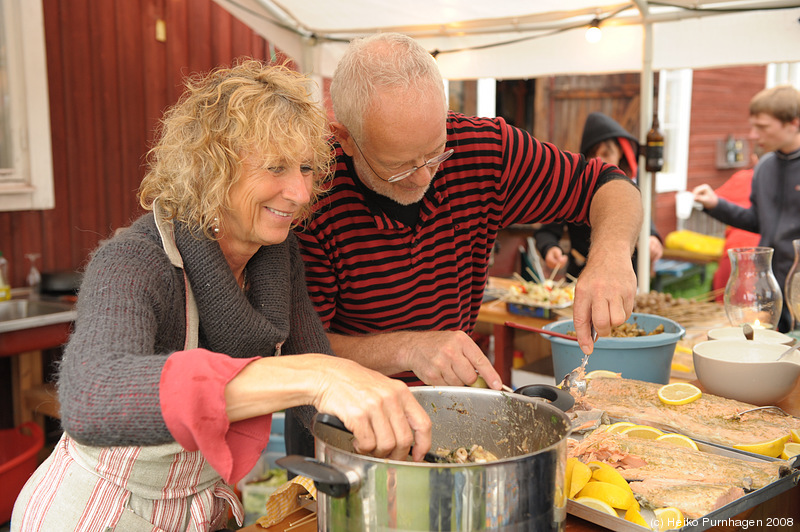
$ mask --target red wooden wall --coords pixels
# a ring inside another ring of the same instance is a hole
[[[39,268],[44,271],[81,270],[97,243],[141,214],[135,195],[144,172],[143,159],[163,110],[176,101],[182,91],[183,76],[226,64],[243,55],[265,60],[270,57],[269,44],[211,0],[29,0],[43,2],[49,86],[56,208],[45,211],[0,212],[0,249],[11,262],[11,286],[24,286],[28,267],[25,253],[40,253]],[[156,40],[156,20],[166,22],[166,41]]]

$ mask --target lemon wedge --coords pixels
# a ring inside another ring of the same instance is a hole
[[[679,446],[691,448],[695,450],[699,450],[695,442],[690,438],[684,435],[675,433],[668,433],[663,435],[656,438],[656,441],[663,441],[674,444]]]
[[[673,362],[671,365],[671,370],[679,372],[688,373],[692,373],[693,369],[689,366],[678,362]]]
[[[575,501],[586,506],[605,513],[613,516],[618,517],[616,510],[605,502],[601,500],[586,496],[575,499]]]
[[[780,456],[783,460],[788,460],[800,454],[800,443],[792,442],[788,442],[784,444],[783,450]]]
[[[587,381],[593,378],[601,377],[606,378],[621,378],[621,373],[614,372],[607,370],[594,370],[589,372],[584,376]]]
[[[756,444],[734,444],[733,447],[740,450],[775,458],[779,457],[783,451],[784,445],[789,440],[789,435],[770,441]]]
[[[645,439],[655,439],[664,434],[662,431],[654,427],[643,425],[634,425],[634,426],[622,429],[619,433],[625,434],[631,437],[635,437]]]
[[[614,467],[599,461],[591,461],[588,465],[592,471],[592,480],[596,481],[605,482],[616,485],[624,489],[632,492],[632,491],[628,483]]]
[[[681,528],[683,526],[684,520],[682,512],[678,509],[674,507],[658,508],[654,510],[655,516],[659,526],[658,530],[662,531]]]
[[[650,526],[641,514],[638,508],[634,505],[629,508],[626,512],[624,518],[628,521],[646,528],[650,530]]]
[[[695,386],[689,383],[678,382],[676,383],[668,384],[661,387],[658,391],[658,398],[662,403],[670,405],[682,405],[690,403],[698,399],[702,396],[701,390]]]
[[[796,429],[791,429],[790,432],[790,438],[792,442],[795,442],[800,443],[800,430]]]
[[[606,432],[611,433],[619,432],[626,428],[635,426],[635,423],[622,421],[621,422],[617,422],[610,425],[606,428]]]
[[[576,461],[573,466],[572,473],[570,478],[568,494],[569,498],[574,498],[578,492],[580,492],[587,484],[591,478],[592,472],[588,465],[585,464],[576,459]]]
[[[626,510],[635,503],[635,499],[630,488],[624,489],[619,486],[605,482],[595,481],[588,482],[578,493],[576,500],[581,497],[589,497],[601,500],[614,508]]]
[[[571,479],[574,468],[575,462],[579,461],[576,457],[572,457],[567,460],[566,464],[565,479],[565,484],[564,491],[570,498],[570,493]]]

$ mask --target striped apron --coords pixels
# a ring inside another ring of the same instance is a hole
[[[243,519],[242,505],[232,490],[206,461],[199,451],[189,452],[176,443],[153,446],[96,447],[79,444],[64,433],[53,452],[39,467],[20,493],[12,515],[11,532],[35,532],[53,530],[143,532],[180,531],[204,532],[226,528],[229,504],[240,526]],[[184,272],[186,287],[186,340],[184,349],[196,348],[198,341],[199,317],[189,282]],[[153,206],[156,220],[165,250],[173,265],[182,269],[183,263],[175,243],[171,225],[164,223],[157,204]]]

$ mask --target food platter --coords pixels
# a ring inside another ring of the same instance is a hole
[[[508,313],[532,317],[545,318],[553,318],[557,315],[551,311],[572,307],[574,296],[574,286],[555,282],[548,280],[542,283],[531,282],[519,277],[507,289],[500,299],[506,302]]]
[[[719,525],[730,525],[735,516],[764,502],[796,486],[800,480],[800,460],[796,457],[788,474],[764,487],[753,491],[697,519],[687,519],[683,527],[676,529],[682,532],[700,532]],[[621,517],[614,517],[570,499],[567,503],[567,513],[601,526],[620,532],[640,532],[646,529]],[[695,441],[701,451],[719,455],[753,461],[777,461],[775,459],[706,442]],[[776,522],[768,524],[763,522],[760,525],[767,528],[788,529],[797,523],[780,522],[781,517],[775,517]],[[652,511],[642,508],[641,513],[648,523],[654,522],[655,516]]]
[[[686,401],[669,402],[674,396],[661,395],[663,386],[634,379],[592,378],[578,408],[571,411],[573,430],[568,460],[577,459],[589,465],[598,460],[616,467],[639,503],[636,507],[645,523],[656,522],[656,512],[666,515],[665,508],[674,506],[687,519],[678,530],[698,531],[749,519],[762,521],[758,529],[794,529],[798,523],[780,523],[781,516],[797,519],[797,513],[786,514],[771,503],[774,516],[759,510],[739,515],[795,487],[800,480],[800,455],[784,461],[775,457],[795,454],[795,449],[788,449],[787,441],[797,442],[800,419],[774,409],[747,409],[747,404],[700,392]],[[623,499],[613,499],[611,491],[599,492],[598,487],[586,493],[580,493],[587,482],[585,474],[576,474],[567,480],[571,495],[566,508],[569,514],[614,530],[646,530],[642,526],[626,520],[624,511],[605,506],[591,499],[585,499],[590,506],[575,501],[593,493],[616,508],[629,508]],[[657,440],[677,441],[677,448]],[[639,519],[637,512],[629,512],[628,519]],[[591,473],[592,479],[601,481],[607,478]],[[569,483],[576,480],[582,483],[576,488]],[[765,526],[767,518],[775,522]],[[746,418],[740,414],[751,412]]]

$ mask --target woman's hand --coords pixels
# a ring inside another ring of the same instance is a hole
[[[329,357],[330,362],[320,373],[319,388],[313,403],[319,412],[335,414],[355,436],[354,445],[357,452],[383,458],[402,460],[406,459],[413,444],[413,459],[420,461],[431,446],[431,422],[429,416],[419,404],[405,383],[385,376],[346,359]]]
[[[544,258],[547,266],[551,269],[562,268],[566,266],[568,258],[558,246],[553,246],[547,250]]]
[[[319,412],[336,415],[355,436],[354,445],[358,452],[384,458],[405,460],[413,443],[413,459],[420,461],[431,446],[431,420],[405,383],[385,376],[350,360],[321,354],[305,354],[276,357],[266,357],[254,360],[229,381],[225,389],[226,411],[230,422],[262,415],[301,405],[313,405]]]

